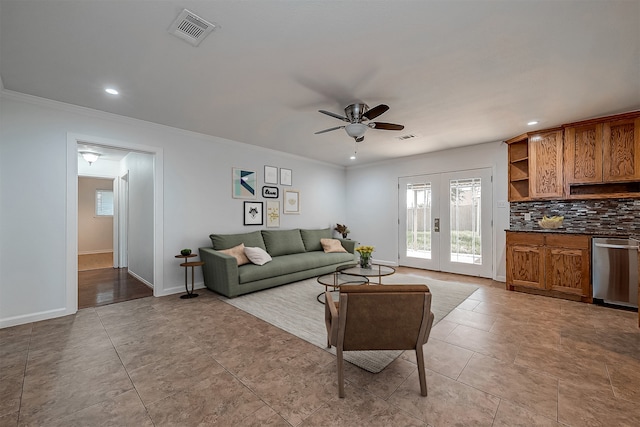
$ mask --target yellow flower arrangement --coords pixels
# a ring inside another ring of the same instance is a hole
[[[359,263],[361,268],[371,268],[371,264],[370,263],[372,252],[374,251],[374,247],[372,246],[359,246],[354,249],[360,254],[360,259]]]
[[[362,256],[365,257],[371,257],[372,253],[375,249],[373,246],[359,246],[354,249]]]

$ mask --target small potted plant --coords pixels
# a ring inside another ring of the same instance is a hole
[[[341,234],[345,240],[350,232],[350,231],[346,225],[339,224],[338,223],[334,229],[334,230]]]
[[[191,255],[192,251],[193,250],[189,249],[185,248],[186,249],[182,249],[180,252],[182,256],[187,256]]]

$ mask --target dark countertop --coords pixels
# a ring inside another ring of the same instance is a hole
[[[632,237],[630,238],[640,239],[640,234],[633,233],[630,235],[629,233],[603,230],[595,231],[577,230],[561,228],[557,229],[547,229],[537,228],[535,229],[506,229],[505,231],[517,232],[538,233],[570,234],[574,234],[594,236],[610,237],[627,238]]]

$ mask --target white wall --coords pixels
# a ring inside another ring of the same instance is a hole
[[[155,248],[154,259],[161,259],[162,275],[160,289],[153,289],[156,296],[184,291],[184,274],[174,256],[180,249],[210,246],[208,234],[252,231],[263,227],[243,225],[242,211],[243,199],[231,199],[231,167],[240,167],[258,172],[260,188],[263,184],[264,164],[293,170],[293,188],[301,193],[301,215],[281,215],[281,229],[333,226],[336,222],[347,223],[352,231],[350,237],[376,246],[376,258],[392,262],[397,261],[397,178],[402,176],[486,167],[494,169],[494,202],[507,201],[506,148],[503,143],[492,143],[418,156],[362,167],[343,168],[232,141],[216,138],[2,90],[0,94],[0,328],[76,312],[67,292],[67,283],[76,280],[76,273],[70,268],[67,244],[69,216],[78,214],[68,211],[67,186],[70,171],[77,174],[77,154],[69,155],[68,134],[92,136],[104,144],[105,140],[156,148],[162,152],[161,215],[154,225],[161,230],[161,248]],[[508,226],[508,208],[494,207],[494,277],[504,280],[504,231]],[[201,272],[197,270],[196,287],[202,286]]]
[[[96,190],[113,190],[113,179],[78,177],[78,254],[86,254],[113,251],[113,216],[105,216],[99,217],[95,215],[96,199]]]
[[[123,170],[128,171],[128,271],[150,284],[154,284],[154,271],[153,267],[154,257],[154,195],[153,188],[154,158],[151,154],[135,153],[130,153],[121,161]]]
[[[374,260],[390,263],[398,263],[398,178],[417,175],[483,168],[491,168],[493,172],[493,215],[494,221],[493,234],[494,242],[493,279],[505,281],[505,231],[508,227],[509,213],[507,202],[507,152],[506,143],[494,142],[399,159],[361,167],[350,167],[347,171],[347,223],[351,231],[350,238],[375,247]]]
[[[310,227],[325,227],[346,222],[345,192],[346,180],[344,168],[240,143],[202,135],[7,91],[0,94],[0,327],[69,314],[75,311],[67,296],[67,282],[75,280],[67,255],[67,198],[66,189],[69,170],[77,170],[77,156],[68,156],[67,137],[69,133],[132,144],[159,148],[163,155],[163,214],[160,226],[163,236],[159,254],[163,267],[162,288],[153,290],[158,295],[184,291],[184,274],[174,256],[181,248],[210,246],[209,233],[240,232],[262,228],[255,226],[243,226],[241,199],[231,199],[231,167],[241,167],[258,172],[259,186],[263,186],[263,170],[264,164],[293,170],[293,188],[301,191],[301,215],[281,215],[281,228]],[[202,286],[201,272],[197,271],[196,286]]]

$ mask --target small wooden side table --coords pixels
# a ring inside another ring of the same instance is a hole
[[[188,262],[188,261],[180,264],[181,267],[185,267],[185,284],[186,294],[179,297],[182,299],[186,299],[198,297],[198,294],[194,293],[194,267],[199,266],[205,265],[203,261],[194,261]],[[196,254],[190,254],[188,255],[176,255],[175,258],[181,258],[186,260],[197,256]],[[188,285],[188,268],[191,267],[191,274],[192,278],[191,282],[191,290],[189,290]]]

